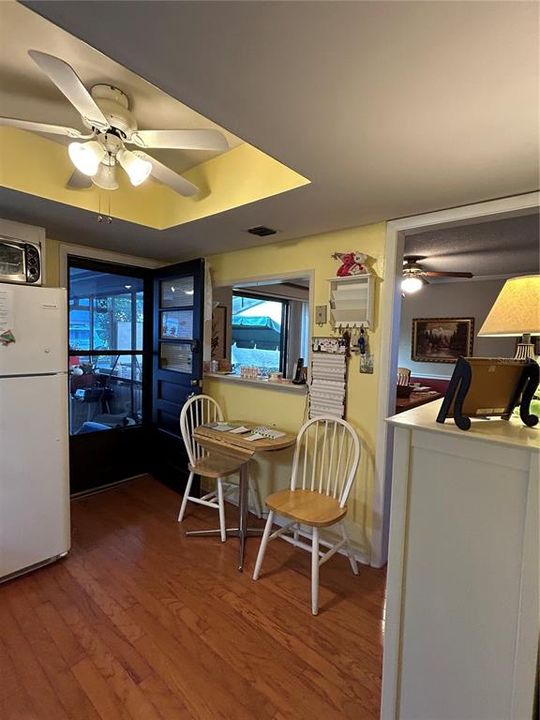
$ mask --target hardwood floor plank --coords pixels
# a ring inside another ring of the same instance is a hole
[[[269,720],[276,709],[268,703],[265,697],[256,691],[234,668],[224,662],[193,634],[181,627],[174,636],[141,606],[136,606],[128,612],[136,615],[137,621],[145,626],[146,636],[136,643],[136,647],[145,646],[145,652],[151,652],[155,659],[159,652],[161,671],[167,662],[176,665],[182,657],[182,671],[175,674],[174,682],[181,691],[183,700],[194,717],[203,720],[210,718],[245,720],[252,720],[253,708],[257,708],[260,720]],[[208,682],[219,674],[219,682],[212,683],[212,692],[208,693]],[[165,678],[171,676],[167,669]]]
[[[86,694],[102,720],[130,720],[130,716],[127,715],[123,708],[121,703],[115,695],[107,682],[98,671],[89,658],[85,658],[71,669],[71,671]]]
[[[10,601],[12,611],[44,672],[53,690],[70,718],[75,718],[82,720],[94,720],[98,717],[81,688],[75,683],[69,669],[68,664],[83,658],[83,649],[79,646],[74,646],[74,638],[69,639],[65,649],[59,641],[55,642],[51,634],[57,626],[57,622],[40,624],[36,622],[36,615],[43,606],[33,607],[30,598],[34,595],[29,585],[29,593],[22,594],[23,586],[19,586],[14,598]],[[52,607],[49,602],[44,604]],[[47,621],[50,616],[46,614]]]
[[[34,712],[38,718],[55,718],[55,720],[70,720],[67,714],[58,699],[23,632],[14,616],[9,612],[6,602],[0,605],[0,627],[2,627],[2,638],[19,679],[29,698]]]
[[[29,696],[23,691],[19,691],[8,698],[0,698],[0,717],[3,720],[40,720],[39,717],[32,708],[31,702]]]
[[[152,670],[148,664],[125,637],[121,635],[104,613],[95,605],[64,567],[58,566],[57,577],[52,580],[50,592],[51,600],[63,617],[73,625],[78,623],[80,617],[84,617],[102,642],[104,647],[117,659],[136,684],[152,674]]]
[[[24,692],[23,686],[18,677],[14,665],[11,661],[10,657],[0,635],[0,701],[3,701],[10,697]]]
[[[254,537],[248,541],[245,573],[237,572],[238,544],[233,537],[223,544],[216,538],[185,538],[184,530],[217,527],[217,514],[206,508],[194,508],[181,526],[176,521],[180,497],[148,476],[72,503],[73,548],[66,559],[0,587],[0,718],[8,720],[293,720],[344,719],[377,720],[379,712],[385,572],[361,566],[358,578],[351,574],[347,559],[336,555],[321,571],[321,612],[315,619],[309,611],[310,567],[308,555],[279,540],[269,545],[261,579],[255,583],[250,578],[259,543]],[[228,524],[236,524],[237,507],[227,506]],[[263,524],[250,516],[251,525]]]

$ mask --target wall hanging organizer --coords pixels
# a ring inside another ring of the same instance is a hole
[[[342,418],[345,417],[346,402],[348,344],[340,338],[324,337],[313,337],[312,342],[311,368],[309,388],[309,415],[310,419],[326,415],[330,415]]]

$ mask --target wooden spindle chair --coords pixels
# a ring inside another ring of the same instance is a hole
[[[222,410],[218,403],[208,395],[197,395],[187,400],[180,413],[180,430],[189,460],[188,468],[189,474],[178,517],[179,524],[183,521],[188,501],[189,502],[217,509],[219,514],[220,534],[223,543],[226,539],[226,532],[223,479],[239,472],[241,466],[245,463],[245,459],[238,459],[209,452],[198,443],[193,436],[193,430],[197,427],[208,423],[221,422],[224,418]],[[200,497],[190,495],[191,489],[195,475],[216,480],[216,489],[211,491]],[[250,489],[258,517],[262,517],[257,488],[250,478]]]
[[[360,442],[356,433],[350,424],[343,420],[332,417],[319,417],[304,424],[298,435],[294,454],[290,488],[270,495],[265,501],[269,513],[258,553],[253,579],[258,580],[268,541],[280,537],[298,547],[311,552],[311,590],[312,612],[315,616],[318,612],[319,567],[343,547],[346,551],[353,573],[358,575],[358,566],[343,522],[347,512],[347,500],[354,482],[360,458]],[[342,538],[325,553],[319,549],[319,529],[338,524]],[[302,526],[312,527],[311,546],[298,538]],[[272,525],[275,513],[291,521],[273,532]]]
[[[402,367],[398,367],[397,372],[397,385],[403,385],[407,386],[410,384],[411,370],[408,368]]]

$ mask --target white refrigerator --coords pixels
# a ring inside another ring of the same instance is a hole
[[[35,287],[0,283],[0,582],[59,558],[69,551],[70,543],[68,441],[67,306],[65,289]],[[16,341],[5,344],[1,340],[10,337],[10,331]]]

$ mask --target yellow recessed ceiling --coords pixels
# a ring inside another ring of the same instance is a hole
[[[74,169],[67,152],[67,137],[44,135],[8,127],[0,127],[0,185],[86,210],[106,213],[124,220],[157,229],[165,229],[222,212],[305,185],[309,180],[247,143],[66,32],[16,2],[0,2],[0,21],[2,40],[0,47],[0,111],[3,116],[68,126],[86,131],[77,112],[28,56],[28,49],[34,49],[60,57],[73,67],[87,88],[99,83],[114,84],[128,95],[140,128],[165,129],[187,128],[218,129],[225,135],[230,149],[224,153],[171,150],[149,151],[154,156],[201,189],[192,199],[184,197],[151,178],[138,187],[132,187],[123,173],[118,173],[119,188],[111,192],[94,187],[75,190],[65,186]]]

